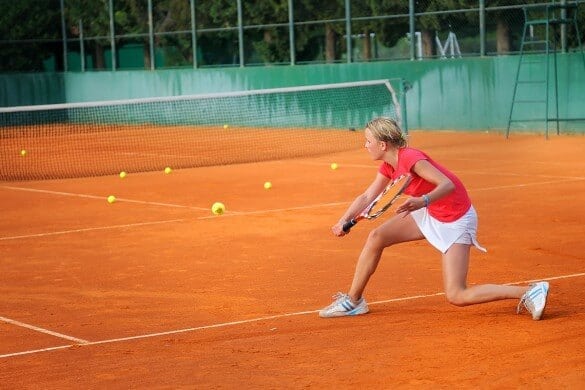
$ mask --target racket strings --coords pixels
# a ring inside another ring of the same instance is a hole
[[[374,217],[382,213],[388,209],[402,193],[408,185],[410,181],[410,176],[403,176],[396,180],[380,194],[377,200],[373,202],[368,212],[369,217]]]

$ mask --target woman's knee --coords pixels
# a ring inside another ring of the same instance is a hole
[[[393,244],[393,240],[384,229],[380,226],[381,227],[377,227],[370,231],[367,240],[368,245],[374,247],[380,248],[382,249],[389,246]]]
[[[451,304],[455,306],[461,307],[466,306],[470,304],[466,298],[465,295],[465,289],[461,288],[456,288],[458,289],[450,289],[445,292],[445,294],[447,301]]]

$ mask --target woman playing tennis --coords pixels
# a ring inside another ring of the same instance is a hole
[[[477,215],[463,184],[453,173],[436,162],[423,152],[407,146],[406,136],[394,120],[387,118],[376,118],[369,122],[365,129],[365,147],[372,159],[382,161],[374,180],[365,191],[355,199],[332,229],[335,236],[345,236],[343,226],[367,207],[391,181],[404,174],[410,174],[413,178],[404,193],[411,196],[396,208],[396,214],[371,231],[358,259],[352,283],[348,293],[337,293],[333,303],[319,312],[320,317],[336,317],[366,314],[369,310],[363,293],[370,278],[375,271],[385,248],[400,243],[425,239],[442,254],[443,281],[445,294],[449,303],[458,306],[464,306],[506,299],[520,299],[517,312],[524,306],[532,315],[533,320],[540,320],[545,308],[549,286],[548,282],[540,282],[527,286],[515,286],[490,284],[467,286],[467,277],[471,245],[484,252],[477,240]]]

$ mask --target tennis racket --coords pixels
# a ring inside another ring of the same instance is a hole
[[[406,174],[399,177],[389,184],[376,198],[373,202],[369,205],[356,217],[345,223],[342,228],[345,233],[349,232],[353,226],[363,219],[375,219],[387,210],[404,191],[411,181],[411,175]]]

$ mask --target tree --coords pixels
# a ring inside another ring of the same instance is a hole
[[[190,36],[182,36],[178,34],[156,34],[171,31],[190,30],[191,26],[190,21],[191,16],[189,0],[152,0],[153,31],[155,35],[155,47],[162,47],[166,57],[175,56],[169,61],[171,65],[183,65],[192,61],[191,53]],[[66,11],[68,24],[72,26],[72,34],[78,36],[79,32],[77,27],[79,20],[83,21],[84,36],[93,38],[86,41],[93,53],[94,64],[97,69],[105,69],[104,50],[110,45],[109,38],[111,36],[109,0],[66,0]],[[116,47],[118,51],[132,41],[140,43],[142,47],[144,68],[150,69],[151,62],[155,60],[150,58],[149,21],[148,0],[113,0],[114,29],[116,37]],[[176,48],[171,54],[169,48]],[[94,37],[104,37],[99,40]]]
[[[35,0],[0,0],[0,35],[3,41],[0,45],[0,72],[44,71],[44,61],[50,58],[55,58],[57,62],[57,68],[62,70],[62,44],[59,0],[49,0],[42,2]]]
[[[284,29],[275,27],[265,26],[252,31],[246,35],[246,39],[251,42],[247,45],[250,51],[256,54],[263,63],[275,63],[288,61],[290,57],[290,53],[288,27]],[[259,2],[243,2],[243,20],[245,25],[257,25],[259,26],[280,23],[288,23],[288,0],[268,0]],[[252,58],[247,58],[246,62],[252,60]],[[254,56],[251,52],[250,57]]]
[[[295,19],[300,20],[317,22],[311,26],[307,25],[298,29],[300,37],[300,41],[304,43],[304,47],[300,48],[301,56],[308,45],[318,45],[326,62],[330,63],[339,59],[340,47],[341,45],[340,38],[345,32],[345,23],[334,21],[335,19],[340,20],[345,19],[345,11],[344,0],[331,0],[323,2],[316,2],[312,0],[295,0]],[[308,37],[301,37],[306,34]]]
[[[492,20],[495,25],[495,36],[496,50],[497,54],[506,54],[511,52],[514,42],[515,37],[520,36],[524,18],[523,12],[519,9],[505,9],[501,10],[497,10],[489,13],[491,17],[486,19]],[[496,7],[509,5],[509,2],[505,0],[491,0],[489,4],[490,7]],[[527,0],[525,4],[534,4],[535,0]]]
[[[236,28],[237,26],[237,4],[235,0],[196,0],[196,21],[198,30],[209,30],[198,34],[198,49],[201,54],[202,65],[216,65],[239,64],[238,40]],[[234,28],[233,30],[213,31],[218,28]]]
[[[77,27],[82,20],[84,37],[108,37],[111,35],[110,28],[109,7],[108,0],[65,0],[65,12],[69,33],[74,36],[79,36],[80,32]],[[93,64],[96,69],[105,69],[105,58],[104,54],[105,48],[109,46],[108,38],[94,39],[87,40],[86,45],[92,54]]]
[[[173,0],[162,3],[159,8],[160,22],[155,25],[156,32],[164,33],[170,31],[189,31],[188,35],[178,33],[161,35],[158,39],[158,44],[164,48],[166,63],[165,65],[176,66],[181,66],[193,63],[193,54],[191,36],[191,8],[189,0]]]
[[[451,31],[452,27],[465,25],[467,22],[465,15],[458,13],[449,13],[447,14],[432,14],[421,16],[418,20],[421,29],[423,52],[423,57],[430,57],[434,56],[436,52],[435,41],[436,34],[440,31]],[[430,12],[461,9],[466,6],[466,0],[430,0],[425,2],[419,1],[416,2],[416,12]]]
[[[131,38],[141,43],[143,55],[143,64],[145,69],[149,69],[154,59],[150,56],[149,22],[148,0],[118,0],[114,2],[114,15],[116,35],[127,35]],[[153,4],[153,9],[158,7]],[[153,14],[153,25],[155,18]]]
[[[387,47],[392,47],[409,32],[409,27],[408,18],[394,18],[392,19],[376,19],[369,22],[366,26],[366,30],[363,31],[364,35],[369,36],[370,31],[375,32],[378,40]],[[409,14],[408,2],[400,0],[367,0],[363,2],[369,7],[369,15],[377,16],[380,15],[386,15]],[[369,45],[370,40],[368,37],[367,44]]]

